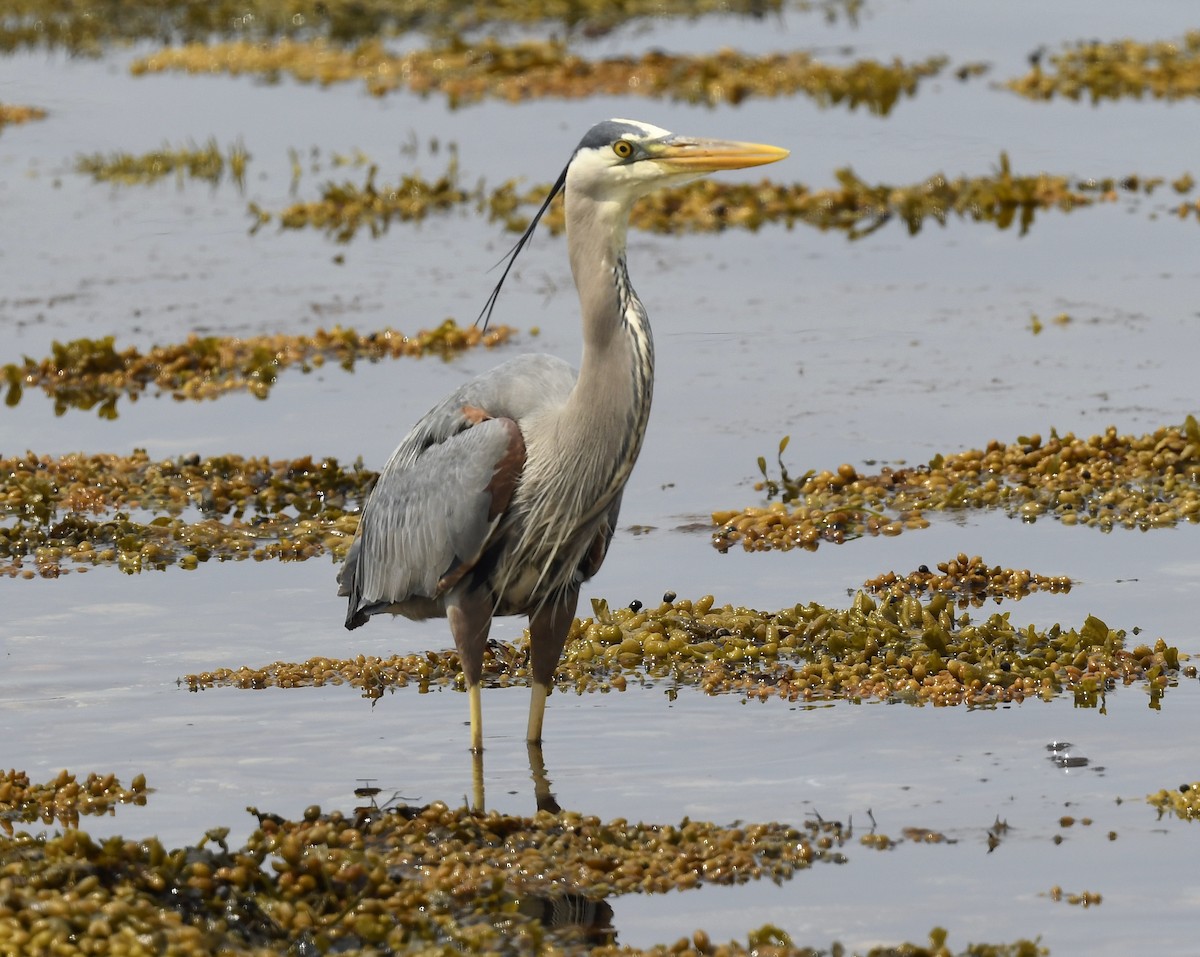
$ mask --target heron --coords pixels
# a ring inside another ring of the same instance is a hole
[[[596,124],[585,134],[529,226],[502,262],[507,263],[480,316],[486,325],[511,268],[555,195],[564,193],[568,256],[580,303],[583,347],[578,373],[563,359],[545,354],[522,354],[461,385],[420,419],[391,455],[363,507],[359,526],[339,574],[339,595],[349,599],[345,627],[355,629],[382,612],[414,619],[446,617],[458,653],[469,699],[471,752],[482,753],[481,680],[484,654],[494,616],[528,616],[531,693],[526,742],[541,744],[546,700],[576,611],[581,588],[602,566],[615,530],[624,489],[642,446],[652,400],[654,353],[649,318],[630,281],[626,265],[626,232],[634,201],[656,189],[695,180],[711,172],[763,165],[783,159],[790,151],[769,145],[682,136],[643,122],[613,118]]]

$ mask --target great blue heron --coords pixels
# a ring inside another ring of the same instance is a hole
[[[417,619],[446,616],[458,651],[469,696],[471,750],[482,751],[480,688],[483,656],[493,615],[528,615],[532,686],[527,738],[532,745],[541,742],[545,700],[576,609],[580,586],[600,569],[614,531],[624,488],[640,450],[649,414],[653,380],[653,346],[648,318],[628,279],[625,257],[627,221],[635,200],[657,188],[691,181],[709,172],[767,164],[785,158],[789,151],[772,146],[686,137],[640,122],[615,118],[593,126],[582,139],[537,215],[509,255],[507,265],[484,310],[489,318],[506,275],[555,194],[564,190],[568,253],[580,300],[584,349],[578,375],[562,359],[547,355],[521,355],[462,385],[424,416],[391,455],[364,507],[358,531],[339,576],[339,594],[350,599],[345,627],[352,629],[385,612]]]

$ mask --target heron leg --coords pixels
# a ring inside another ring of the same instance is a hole
[[[477,753],[483,751],[480,684],[482,673],[483,656],[491,626],[492,604],[486,595],[473,591],[456,589],[446,596],[446,613],[458,653],[469,697],[470,717],[471,750]]]
[[[481,749],[472,753],[473,810],[481,813],[485,811],[485,798],[483,757]]]
[[[532,686],[527,738],[529,744],[541,744],[546,699],[577,607],[578,591],[573,591],[564,596],[562,602],[544,607],[530,618],[530,646]]]

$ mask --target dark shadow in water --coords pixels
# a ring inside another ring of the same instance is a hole
[[[527,893],[517,897],[517,910],[523,915],[558,933],[555,938],[561,940],[561,935],[591,946],[616,944],[617,933],[612,923],[613,910],[606,900],[567,891],[553,894]],[[557,814],[562,810],[552,790],[552,785],[546,770],[542,748],[536,744],[528,744],[527,749],[536,810]],[[477,813],[486,813],[483,753],[472,753],[472,810]]]
[[[547,775],[541,746],[533,743],[527,745],[531,777],[534,784],[534,793],[536,810],[557,814],[562,810],[551,790],[552,785]],[[472,810],[478,813],[485,813],[486,807],[483,753],[472,753]]]
[[[570,937],[593,946],[616,944],[617,932],[612,923],[613,910],[606,900],[595,900],[580,894],[566,892],[553,895],[525,895],[518,898],[517,908],[520,913],[549,929],[567,933]]]

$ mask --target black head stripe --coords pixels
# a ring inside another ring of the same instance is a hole
[[[636,125],[615,120],[606,120],[595,125],[587,132],[579,144],[578,149],[599,149],[610,145],[617,140],[623,137],[628,136],[638,139],[643,139],[646,135],[646,130]]]

